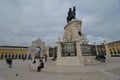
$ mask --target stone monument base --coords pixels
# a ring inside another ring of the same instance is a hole
[[[95,59],[96,56],[83,56],[83,60],[85,65],[89,65],[100,64],[102,62],[100,62]]]
[[[62,58],[58,58],[56,62],[56,65],[83,65],[85,64],[81,63],[79,57],[60,57]]]

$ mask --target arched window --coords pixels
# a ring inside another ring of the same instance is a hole
[[[110,51],[111,56],[113,54],[111,48]]]
[[[9,53],[8,57],[11,58],[11,55]]]
[[[110,52],[111,55],[114,53]]]
[[[22,54],[22,59],[24,59],[24,54]]]
[[[120,54],[120,49],[116,50],[118,51],[118,54]]]
[[[25,60],[27,57],[27,55],[25,55]]]
[[[7,53],[5,56],[5,60],[7,57]]]
[[[114,50],[114,54],[117,54],[116,50],[115,52]]]

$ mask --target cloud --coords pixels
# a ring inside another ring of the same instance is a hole
[[[47,44],[54,44],[56,43],[58,38],[63,36],[64,28],[66,21],[67,12],[70,7],[76,6],[76,17],[81,20],[82,20],[83,23],[82,28],[82,32],[86,34],[90,42],[91,42],[95,41],[99,43],[103,41],[103,40],[112,41],[120,40],[120,36],[119,32],[120,28],[119,29],[120,22],[119,24],[120,19],[120,15],[119,17],[120,11],[119,12],[120,6],[120,1],[118,0],[105,0],[107,1],[102,0],[98,1],[94,0],[76,0],[78,1],[70,0],[55,0],[51,1],[45,0],[10,0],[12,1],[6,0],[1,0],[0,3],[0,45],[24,45],[28,46],[31,45],[32,41],[38,39],[36,38],[40,38]]]
[[[85,14],[88,16],[84,16],[82,17],[83,19],[83,31],[86,32],[87,35],[89,36],[93,36],[95,38],[99,39],[99,37],[101,37],[105,39],[109,42],[111,41],[115,41],[120,40],[120,39],[119,35],[120,36],[118,33],[120,29],[119,27],[120,23],[119,22],[120,18],[119,14],[120,14],[119,10],[120,6],[118,2],[118,0],[110,0],[109,2],[105,1],[106,2],[100,1],[94,1],[94,5],[93,3],[88,3],[91,4],[91,5],[92,6],[86,5],[89,6],[88,12],[89,10],[90,14]]]

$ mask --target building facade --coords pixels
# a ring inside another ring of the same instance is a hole
[[[27,58],[28,48],[29,47],[19,46],[0,46],[0,59],[5,59],[11,57],[13,59],[26,59]]]
[[[120,57],[120,41],[116,41],[114,42],[108,43],[108,48],[110,53],[108,54],[111,54],[111,57]]]

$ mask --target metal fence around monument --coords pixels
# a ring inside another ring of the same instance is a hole
[[[85,56],[96,56],[97,55],[96,50],[96,49],[95,45],[84,44],[80,44],[81,48],[82,55]]]
[[[61,55],[63,57],[73,56],[77,56],[76,49],[76,42],[62,42],[61,45],[62,50]]]

